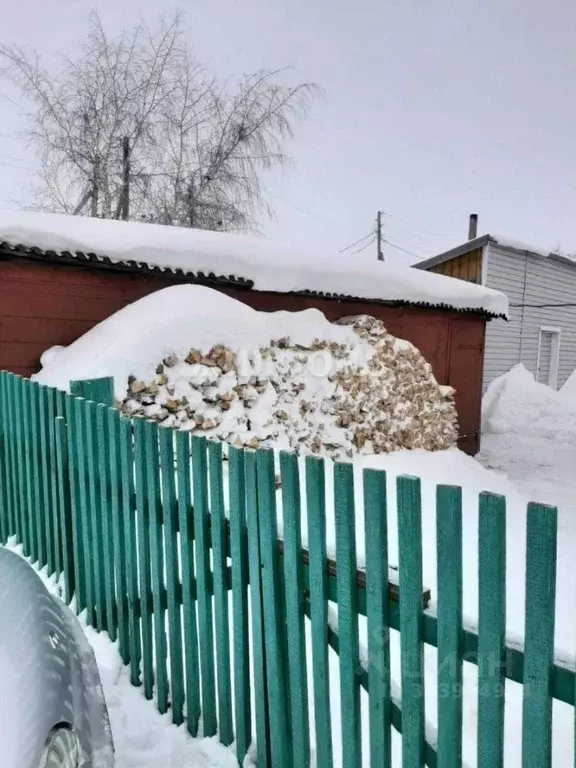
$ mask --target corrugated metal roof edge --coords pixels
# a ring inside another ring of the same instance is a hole
[[[44,250],[36,246],[29,246],[0,241],[0,258],[18,257],[70,265],[102,268],[117,271],[154,275],[170,275],[189,278],[196,283],[210,286],[218,285],[222,286],[227,285],[247,290],[256,290],[252,280],[231,275],[227,276],[201,272],[192,272],[166,267],[161,267],[131,260],[125,261],[114,261],[108,257],[92,253]],[[351,295],[308,290],[285,292],[289,295],[304,295],[342,301],[358,301],[389,306],[409,306],[421,308],[431,308],[454,312],[480,315],[493,319],[501,318],[506,319],[505,315],[488,312],[484,309],[455,307],[446,303],[434,303],[404,300],[384,300],[376,298],[368,298]]]

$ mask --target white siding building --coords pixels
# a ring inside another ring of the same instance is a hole
[[[484,359],[484,389],[494,379],[506,372],[516,364],[521,363],[532,372],[537,380],[556,389],[562,385],[576,367],[576,262],[558,254],[542,252],[520,243],[489,235],[485,235],[416,265],[416,268],[448,275],[496,289],[506,294],[509,300],[509,321],[495,320],[487,324]]]

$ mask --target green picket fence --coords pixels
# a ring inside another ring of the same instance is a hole
[[[240,765],[255,740],[259,768],[303,768],[309,765],[313,748],[317,768],[331,768],[334,750],[331,700],[339,696],[341,713],[339,732],[343,768],[391,766],[391,729],[401,732],[403,766],[462,766],[462,663],[478,664],[478,766],[488,768],[503,765],[505,678],[525,684],[523,706],[523,767],[551,766],[552,699],[575,705],[574,669],[553,662],[557,514],[554,508],[532,505],[528,508],[525,648],[507,647],[505,636],[505,499],[483,493],[479,500],[479,632],[462,628],[462,501],[459,487],[437,488],[437,577],[436,612],[427,609],[430,594],[423,586],[420,480],[406,476],[397,479],[399,546],[398,582],[391,578],[387,558],[386,474],[372,469],[363,473],[366,569],[357,569],[353,473],[350,464],[336,464],[334,474],[336,558],[327,558],[324,461],[309,457],[302,488],[296,455],[280,456],[281,491],[277,491],[273,453],[230,448],[225,462],[220,444],[138,420],[127,420],[111,407],[110,382],[78,382],[69,395],[4,372],[0,376],[0,540],[16,537],[28,557],[64,580],[65,595],[93,626],[116,639],[134,685],[142,685],[145,695],[192,734],[214,735],[235,749]],[[423,644],[438,648],[438,738],[429,738],[425,730]],[[389,629],[400,630],[401,703],[391,695]],[[338,653],[340,690],[330,690],[329,648]],[[368,693],[369,740],[361,737],[361,689]],[[305,633],[306,622],[310,626],[313,683],[309,690]],[[302,549],[301,496],[306,495],[308,550]],[[361,661],[358,619],[365,616],[368,645]],[[280,492],[284,535],[279,542],[276,509]],[[338,606],[337,628],[329,615],[330,604]],[[76,394],[105,400],[99,404]]]

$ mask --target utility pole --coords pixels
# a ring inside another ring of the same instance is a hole
[[[382,250],[382,211],[377,211],[377,223],[376,227],[377,241],[377,256],[379,261],[384,261],[384,256]]]
[[[130,142],[128,136],[124,136],[122,143],[122,168],[123,172],[122,191],[122,199],[121,218],[124,220],[128,220],[129,216],[129,206],[130,200],[129,196],[130,192]]]

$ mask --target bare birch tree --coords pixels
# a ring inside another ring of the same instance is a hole
[[[285,148],[296,120],[306,114],[318,89],[312,84],[285,85],[285,71],[265,70],[224,84],[213,78],[187,48],[182,20],[179,14],[152,31],[143,23],[113,39],[109,39],[97,14],[91,14],[89,35],[77,58],[63,58],[56,76],[44,69],[37,54],[13,47],[0,46],[4,74],[20,87],[30,106],[29,138],[40,156],[42,184],[36,192],[39,209],[114,218],[128,218],[210,229],[254,229],[259,214],[268,210],[261,180],[262,172],[290,161]]]

